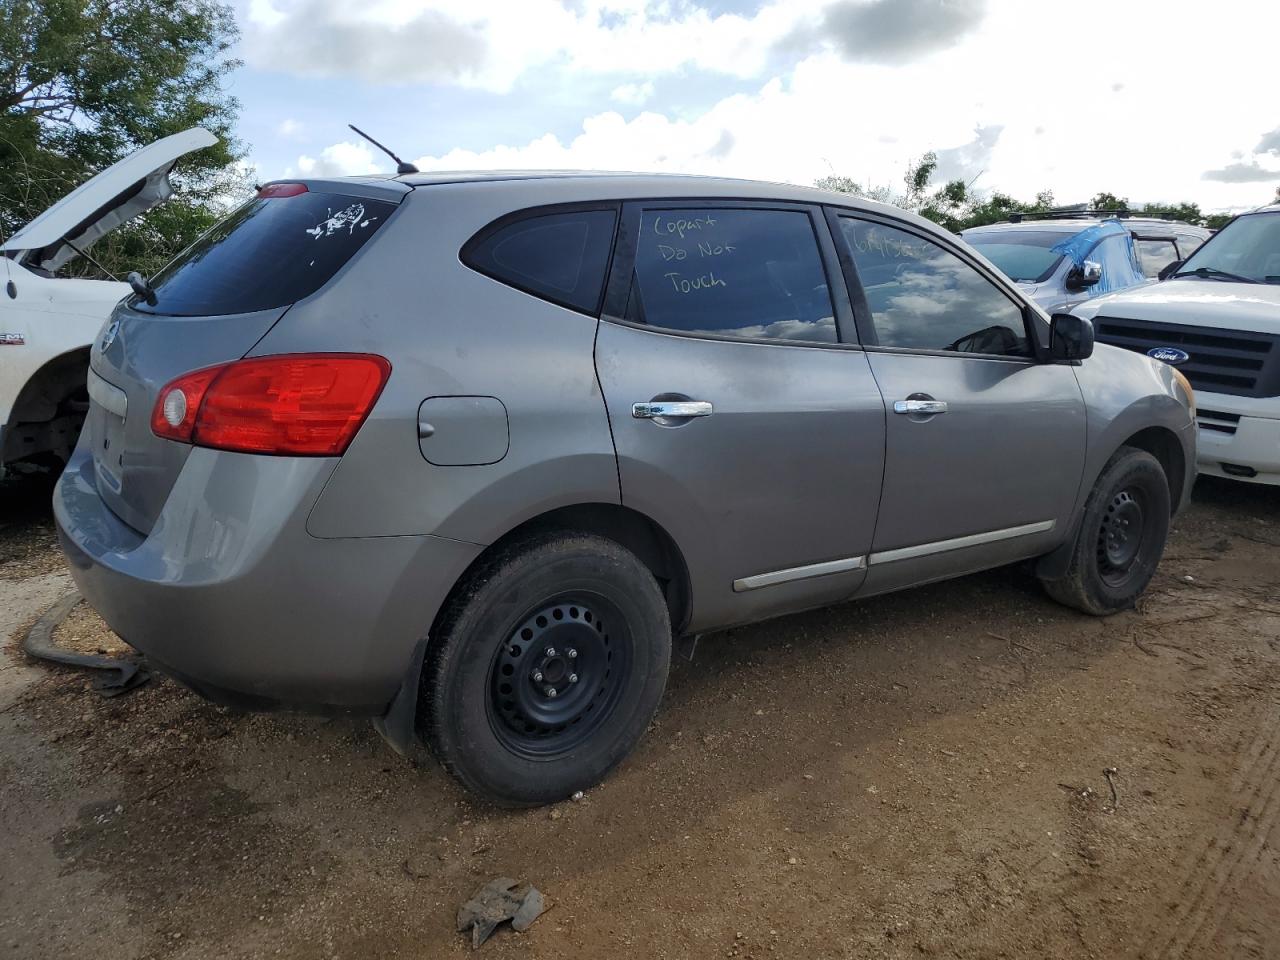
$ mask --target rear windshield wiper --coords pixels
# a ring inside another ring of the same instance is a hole
[[[1192,276],[1248,283],[1257,283],[1257,280],[1211,267],[1201,267],[1188,271],[1180,271],[1174,274],[1174,278]]]

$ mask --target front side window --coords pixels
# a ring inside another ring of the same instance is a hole
[[[831,298],[811,218],[806,212],[794,211],[711,207],[707,208],[646,209],[641,216],[633,282],[627,316],[633,321],[695,335],[826,343],[838,341]]]
[[[878,345],[887,347],[1007,356],[1032,355],[1021,308],[982,275],[956,255],[928,239],[888,225],[841,216],[842,231],[849,246],[870,311]]]
[[[1156,277],[1164,267],[1178,259],[1178,252],[1173,241],[1165,240],[1135,238],[1135,245],[1142,271],[1146,277]]]
[[[461,258],[468,266],[501,282],[546,300],[589,314],[598,314],[601,294],[612,248],[616,213],[613,209],[583,209],[542,214],[530,213],[504,225],[484,230],[463,249]]]

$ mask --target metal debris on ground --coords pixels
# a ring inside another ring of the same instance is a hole
[[[462,933],[470,929],[473,948],[477,948],[486,941],[500,923],[510,920],[513,929],[520,933],[527,930],[546,909],[545,897],[531,885],[520,886],[517,880],[503,877],[495,879],[486,884],[458,909],[457,930]]]

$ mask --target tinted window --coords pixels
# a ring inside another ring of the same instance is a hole
[[[920,236],[882,224],[842,217],[841,222],[872,316],[872,321],[880,346],[1003,355],[1030,355],[1021,309],[970,265],[935,243]]]
[[[381,226],[397,207],[389,202],[324,193],[305,193],[293,196],[255,198],[239,208],[171,262],[152,280],[157,302],[153,308],[139,301],[132,304],[136,309],[163,315],[202,316],[242,313],[281,307],[304,298],[322,287]]]
[[[1143,274],[1147,277],[1155,277],[1163,267],[1178,259],[1178,252],[1173,241],[1135,238],[1135,245]]]
[[[597,314],[612,246],[616,213],[612,210],[576,210],[552,214],[530,215],[482,233],[464,249],[462,259],[467,265],[500,281],[537,296],[586,313]]]
[[[642,214],[633,286],[627,316],[635,321],[694,334],[831,343],[837,340],[832,304],[813,226],[808,213],[773,209],[649,209]]]

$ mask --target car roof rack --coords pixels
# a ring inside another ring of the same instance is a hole
[[[1098,209],[1093,209],[1082,206],[1072,206],[1052,209],[1038,212],[1018,212],[1008,215],[1007,222],[1018,223],[1028,220],[1092,218],[1096,217],[1109,218],[1113,217],[1122,219],[1136,216],[1141,217],[1146,216],[1141,212],[1136,212],[1123,208],[1118,210]]]

